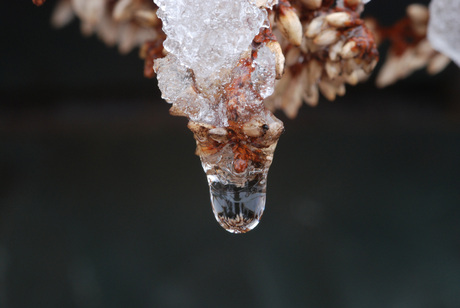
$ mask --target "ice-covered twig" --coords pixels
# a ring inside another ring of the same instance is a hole
[[[278,139],[284,126],[263,104],[263,99],[272,94],[276,76],[281,75],[280,66],[283,61],[280,49],[271,31],[267,13],[267,1],[252,1],[244,0],[232,1],[218,0],[209,2],[156,0],[167,38],[164,45],[168,53],[166,57],[155,61],[155,69],[163,98],[172,103],[171,114],[187,116],[190,120],[188,126],[194,134],[197,144],[197,151],[208,178],[213,209],[216,219],[227,230],[234,233],[244,233],[255,227],[262,216],[265,205],[267,175]]]
[[[345,94],[345,84],[354,85],[366,79],[375,67],[379,57],[377,43],[387,37],[393,42],[387,60],[377,80],[380,86],[387,85],[428,64],[429,73],[436,73],[448,65],[449,59],[433,49],[426,38],[428,11],[423,6],[413,5],[408,8],[408,17],[390,28],[384,29],[372,21],[364,22],[360,17],[368,0],[215,0],[207,1],[185,0],[155,0],[156,5],[150,0],[60,0],[51,19],[55,26],[61,27],[77,16],[81,21],[82,32],[87,35],[96,33],[109,45],[118,45],[121,52],[125,53],[140,45],[140,56],[145,59],[145,76],[150,77],[157,75],[162,97],[172,104],[170,114],[189,117],[188,127],[195,135],[198,154],[208,178],[214,214],[221,225],[230,232],[241,233],[249,231],[257,225],[264,210],[267,174],[278,139],[283,130],[283,125],[269,110],[281,109],[291,118],[295,117],[303,101],[312,106],[318,103],[320,93],[330,101]],[[444,11],[437,5],[449,3],[454,0],[435,0],[431,10],[442,15]],[[434,35],[447,33],[445,26],[437,22],[432,25]],[[436,42],[440,46],[450,40],[440,35]],[[44,0],[32,0],[37,5],[43,4]]]

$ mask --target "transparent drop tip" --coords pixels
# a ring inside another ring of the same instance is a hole
[[[258,224],[263,214],[266,200],[266,189],[265,185],[256,180],[246,182],[243,186],[238,186],[234,184],[224,184],[218,181],[214,182],[210,181],[210,192],[213,211],[216,219],[223,228],[229,232],[234,233],[245,233],[255,228]]]

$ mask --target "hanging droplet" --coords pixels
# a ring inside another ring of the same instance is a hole
[[[266,180],[261,181],[255,180],[247,182],[242,186],[238,186],[234,184],[224,184],[218,181],[213,181],[212,176],[209,182],[212,207],[216,219],[223,228],[232,233],[245,233],[255,228],[258,224],[264,211],[266,199]]]
[[[188,126],[194,134],[197,144],[196,154],[200,157],[203,168],[207,176],[213,212],[217,221],[223,228],[232,233],[245,233],[255,228],[259,223],[265,209],[266,197],[267,174],[273,159],[273,154],[279,137],[283,130],[282,123],[268,112],[264,118],[247,122],[243,125],[235,125],[228,127],[214,127],[206,123],[189,122]]]

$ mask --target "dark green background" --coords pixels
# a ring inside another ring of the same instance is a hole
[[[142,78],[143,64],[134,52],[124,58],[94,38],[81,38],[77,22],[59,32],[50,28],[48,20],[53,1],[40,8],[32,7],[30,1],[5,2],[1,11],[0,102],[0,307],[331,307],[351,308],[362,307],[460,307],[460,77],[458,68],[453,65],[438,76],[430,77],[422,72],[385,90],[377,90],[371,83],[347,88],[349,94],[333,103],[322,100],[317,108],[303,107],[296,120],[288,120],[281,113],[277,114],[285,123],[286,131],[281,138],[269,176],[266,212],[259,227],[245,235],[231,235],[219,227],[212,214],[205,175],[194,152],[194,139],[186,127],[186,119],[168,116],[168,105],[159,98],[156,82]],[[411,2],[373,0],[367,9],[388,24],[403,15],[404,5]]]

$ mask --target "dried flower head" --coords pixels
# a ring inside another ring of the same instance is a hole
[[[376,81],[377,87],[385,87],[392,84],[398,80],[405,78],[417,70],[427,67],[428,73],[433,75],[438,73],[444,69],[451,61],[448,57],[433,49],[426,36],[427,32],[429,17],[429,11],[426,6],[419,4],[413,4],[407,7],[406,13],[406,17],[401,20],[391,27],[386,28],[379,26],[375,20],[369,20],[369,24],[372,24],[375,31],[380,40],[389,40],[391,45],[383,65],[377,77]]]
[[[237,0],[233,1],[217,0],[207,3],[190,0],[155,0],[157,7],[149,0],[61,0],[53,16],[53,22],[57,27],[68,23],[75,15],[80,18],[82,31],[86,35],[96,33],[109,45],[118,44],[120,52],[124,53],[141,44],[140,56],[145,59],[145,76],[152,77],[156,72],[163,99],[172,104],[170,113],[189,118],[188,127],[194,134],[200,159],[208,180],[213,211],[219,224],[231,233],[246,233],[259,223],[265,207],[267,176],[278,140],[283,130],[283,123],[268,110],[281,109],[291,118],[295,117],[303,101],[314,107],[318,102],[320,93],[330,101],[345,94],[345,84],[354,85],[367,78],[377,64],[379,57],[375,36],[360,17],[366,0],[344,0],[336,2],[332,0]],[[444,64],[443,59],[436,59],[436,54],[425,40],[428,18],[426,7],[410,6],[407,12],[407,18],[389,31],[375,26],[379,41],[394,30],[413,39],[412,44],[401,43],[398,36],[393,37],[393,48],[378,81],[384,85],[393,79],[401,77],[400,69],[405,73],[424,65],[430,60],[430,69],[436,71]],[[199,14],[204,20],[196,19]]]
[[[384,87],[406,77],[416,70],[426,67],[429,74],[436,74],[441,71],[450,63],[450,59],[432,48],[426,37],[429,13],[425,6],[417,4],[410,5],[406,10],[407,16],[391,27],[383,27],[374,19],[361,20],[360,15],[364,9],[365,0],[254,0],[259,7],[266,7],[268,11],[273,37],[266,45],[276,56],[276,67],[277,81],[274,94],[265,101],[265,105],[271,110],[282,109],[290,118],[294,118],[303,102],[311,106],[317,105],[321,93],[327,99],[332,101],[346,93],[346,84],[353,85],[366,80],[378,62],[379,56],[376,46],[385,40],[389,40],[391,45],[384,64],[377,77],[377,86]],[[121,53],[128,53],[134,48],[140,46],[140,57],[145,60],[144,75],[149,78],[155,77],[155,73],[153,68],[155,59],[164,57],[167,53],[163,47],[165,36],[160,19],[156,15],[157,7],[152,0],[59,0],[52,17],[52,23],[57,27],[65,26],[76,16],[80,19],[82,32],[86,35],[97,34],[108,46],[117,45]],[[37,5],[42,5],[46,0],[32,0]]]
[[[75,16],[80,18],[82,34],[87,35],[97,34],[107,45],[112,46],[117,45],[120,53],[125,54],[130,52],[133,48],[141,46],[140,55],[146,62],[144,75],[147,77],[154,77],[153,66],[153,60],[163,56],[163,51],[162,42],[166,39],[161,27],[161,21],[156,15],[157,6],[150,0],[62,0],[57,3],[52,16],[52,24],[58,28],[63,27],[73,20]]]
[[[329,100],[333,101],[337,96],[343,96],[345,92],[345,84],[355,85],[366,78],[372,71],[378,60],[378,51],[373,35],[359,16],[364,4],[360,1],[342,1],[341,5],[333,7],[333,1],[309,0],[294,0],[289,2],[281,0],[274,10],[274,30],[286,56],[285,75],[277,84],[274,95],[267,100],[266,104],[271,109],[281,109],[291,118],[295,117],[303,101],[312,106],[317,105],[320,91]]]

